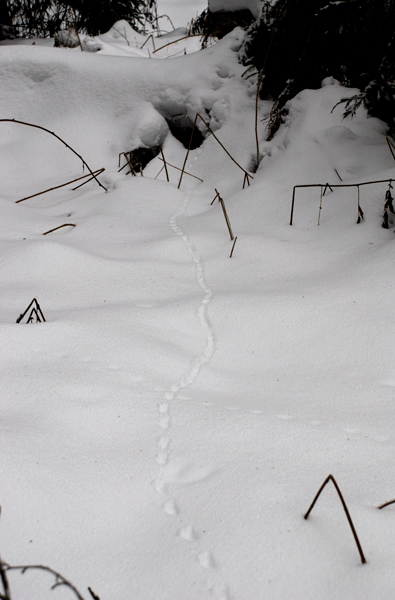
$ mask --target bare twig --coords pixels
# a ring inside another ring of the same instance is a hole
[[[67,223],[65,224],[64,224],[48,231],[42,234],[45,235],[46,235],[62,228],[67,227],[76,227],[76,225],[75,224]]]
[[[27,324],[33,323],[34,321],[34,316],[36,320],[35,322],[37,323],[37,322],[41,323],[42,322],[39,314],[36,308],[33,308],[31,312],[27,321]]]
[[[155,53],[159,51],[160,50],[185,39],[187,39],[193,37],[200,37],[200,34],[196,35],[188,35],[168,43],[156,49],[153,53]]]
[[[191,147],[192,144],[193,134],[197,124],[197,119],[200,118],[203,123],[208,130],[214,138],[233,162],[242,170],[245,175],[245,179],[247,176],[247,181],[249,182],[249,178],[253,179],[252,175],[251,175],[235,160],[222,143],[217,137],[214,133],[210,127],[199,113],[196,113],[196,115],[191,134],[191,136],[185,159],[178,186],[178,190],[180,188],[185,168]]]
[[[114,27],[113,28],[114,30],[118,32],[121,36],[122,37],[125,39],[128,45],[129,47],[130,45],[129,41],[126,35],[126,29],[124,26],[124,34]]]
[[[14,119],[0,119],[0,122],[7,122],[19,124],[30,127],[38,129],[48,133],[56,138],[80,159],[85,167],[87,168],[91,175],[96,181],[100,187],[102,187],[106,191],[108,190],[102,185],[81,155],[80,155],[69,145],[61,138],[58,135],[44,127],[37,125]]]
[[[358,188],[362,186],[383,183],[390,183],[394,180],[390,179],[380,180],[359,183],[351,184],[315,184],[295,185],[293,189],[291,208],[290,225],[294,224],[293,223],[293,217],[295,202],[296,193],[296,189],[301,188],[320,188],[324,187],[324,193],[328,188],[332,191],[334,190],[331,188],[341,188],[356,187]],[[359,193],[358,195],[358,208],[359,206]]]
[[[162,157],[160,160],[162,160],[164,164],[167,181],[168,182],[170,181],[168,172],[167,165],[163,150],[162,146],[159,146]]]
[[[233,242],[234,238],[230,223],[226,209],[224,202],[217,189],[215,189],[218,198],[222,208],[225,219],[228,229],[230,237]]]
[[[217,192],[214,198],[210,204],[211,205],[213,205],[215,201],[218,197],[218,192]]]
[[[233,254],[237,239],[237,235],[234,240],[234,243],[233,243],[230,255],[230,258],[232,258]]]
[[[378,506],[378,509],[381,509],[386,507],[390,505],[395,503],[395,499]]]
[[[91,178],[82,183],[74,188],[72,188],[72,191],[75,191],[85,185],[91,181],[92,181],[93,177],[89,177]],[[101,168],[103,169],[100,169],[94,174],[99,175],[105,171],[105,168]]]
[[[45,190],[21,199],[15,202],[15,203],[19,203],[24,201],[55,190],[66,186],[86,178],[90,177],[90,179],[82,184],[80,185],[84,185],[93,179],[90,175],[91,174],[87,174],[83,176],[67,182],[67,183],[62,184]],[[93,174],[97,175],[101,174],[105,170],[103,167],[102,169],[96,170]],[[81,186],[77,186],[77,187],[72,190],[75,191],[79,187]]]
[[[202,121],[206,127],[213,136],[214,138],[219,144],[232,161],[239,167],[239,169],[243,171],[247,177],[247,178],[251,177],[252,180],[254,178],[236,161],[217,137],[214,133],[210,127],[199,113],[197,113],[197,115]]]
[[[158,16],[154,19],[152,20],[151,24],[155,22],[157,22],[162,18],[166,18],[168,19],[170,23],[173,28],[174,31],[175,29],[175,27],[171,19],[167,14],[163,14],[163,15]]]
[[[184,170],[184,174],[197,179],[201,182],[204,180]],[[167,165],[179,171],[182,171],[182,169],[171,164],[172,163],[167,162]],[[164,162],[165,162],[162,158],[158,157],[158,158]],[[168,180],[169,182],[169,179]]]
[[[34,310],[43,318],[41,319],[45,322],[46,320],[43,314],[40,306],[36,298],[34,298],[29,305],[25,311],[20,315],[16,321],[16,323],[20,323],[33,305],[34,305],[33,311]]]
[[[93,599],[94,600],[100,600],[99,596],[97,596],[93,590],[89,587],[88,586],[88,591],[89,591]]]
[[[341,501],[344,510],[351,529],[359,552],[362,564],[367,563],[364,555],[354,526],[346,504],[343,497],[339,487],[334,477],[330,474],[326,479],[318,491],[310,507],[307,512],[304,516],[305,519],[307,519],[315,504],[324,488],[330,480],[333,483]]]
[[[7,576],[0,555],[0,580],[2,584],[3,588],[3,594],[0,594],[0,600],[11,600],[11,595]],[[1,520],[1,515],[2,509],[0,505],[0,507],[0,518]]]
[[[244,177],[243,184],[243,189],[245,189],[245,186],[247,182],[248,186],[250,186],[249,176],[246,172]]]
[[[192,128],[191,135],[186,155],[184,161],[178,186],[178,189],[180,189],[181,184],[186,165],[192,144],[193,136],[196,126],[197,122],[198,114],[198,112],[195,117],[194,123]]]
[[[56,589],[57,587],[64,586],[70,589],[75,595],[78,600],[84,600],[84,599],[75,586],[65,578],[59,573],[48,567],[41,565],[14,566],[7,565],[3,562],[3,566],[7,572],[10,571],[17,570],[24,574],[30,570],[41,570],[45,571],[49,573],[55,577],[55,583],[51,587],[51,589]]]
[[[0,556],[0,578],[3,588],[3,593],[0,594],[0,600],[11,600],[11,594],[10,590],[7,576],[6,571],[4,567],[4,565]]]
[[[323,190],[321,185],[320,202],[319,208],[318,221],[318,227],[320,223],[320,217],[322,208],[322,204]]]
[[[155,44],[153,35],[151,34],[144,43],[141,47],[140,49],[143,49],[144,47],[151,38],[152,40],[152,42],[154,50],[155,52]]]
[[[394,159],[395,161],[395,156],[394,152],[395,146],[391,139],[387,136],[386,139],[388,146],[392,156]]]
[[[164,169],[164,167],[165,169],[164,164],[154,179],[156,180]]]

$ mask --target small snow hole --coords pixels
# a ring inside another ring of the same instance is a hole
[[[167,123],[172,134],[175,138],[183,144],[185,148],[189,147],[193,127],[193,123],[187,115],[179,115],[170,118],[166,118]],[[199,129],[195,127],[192,138],[191,151],[201,146],[205,138]]]

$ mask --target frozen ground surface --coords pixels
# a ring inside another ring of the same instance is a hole
[[[11,564],[47,564],[70,579],[87,599],[89,585],[102,600],[331,600],[335,598],[385,600],[394,597],[395,508],[376,510],[378,505],[394,498],[394,341],[395,235],[381,227],[386,184],[360,187],[360,202],[366,219],[357,225],[357,188],[335,188],[324,195],[318,227],[319,188],[297,190],[293,226],[289,225],[293,185],[312,183],[350,183],[395,178],[394,162],[386,145],[384,124],[360,111],[354,120],[342,121],[342,107],[331,110],[342,97],[354,93],[329,80],[321,89],[304,91],[290,103],[288,119],[271,143],[264,142],[264,117],[271,105],[260,104],[259,134],[262,162],[249,187],[242,191],[244,173],[227,156],[211,135],[190,155],[185,169],[204,183],[185,175],[178,190],[180,172],[171,167],[168,184],[159,157],[150,162],[141,178],[118,172],[118,153],[160,143],[168,162],[181,168],[186,150],[170,133],[166,120],[179,114],[192,120],[199,111],[244,170],[251,168],[256,154],[254,128],[254,81],[243,81],[236,54],[244,35],[239,29],[202,53],[181,44],[181,57],[150,59],[146,48],[134,47],[113,31],[101,37],[102,50],[96,54],[48,47],[5,45],[0,47],[0,118],[28,121],[53,131],[81,154],[92,169],[106,168],[100,179],[107,193],[93,181],[74,192],[71,185],[17,204],[16,200],[83,175],[79,159],[50,134],[14,123],[0,122],[0,232],[1,350],[0,454],[1,554]],[[71,599],[67,588],[48,589],[54,580],[42,573],[9,574],[14,600]],[[363,566],[334,487],[327,487],[307,522],[302,517],[329,472],[338,478],[368,562]],[[39,301],[47,322],[29,325],[14,321],[34,297]],[[237,241],[234,254],[219,202],[212,203],[217,188],[224,200]],[[63,224],[74,224],[48,234],[42,234]]]

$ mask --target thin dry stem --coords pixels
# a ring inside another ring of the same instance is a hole
[[[233,157],[214,133],[210,127],[199,113],[196,113],[195,121],[194,122],[189,143],[180,178],[178,186],[178,189],[180,189],[181,184],[186,165],[189,155],[192,143],[193,135],[197,123],[197,119],[200,118],[203,123],[208,130],[217,142],[222,148],[232,161],[238,166],[240,170],[242,170],[247,178],[249,184],[249,178],[253,179],[252,175],[249,174]]]
[[[204,180],[184,170],[184,174],[189,176],[195,178],[201,182]],[[182,171],[182,169],[171,164],[172,163],[167,162],[167,165],[179,171]],[[164,162],[165,162],[162,158],[158,157],[158,158]],[[169,179],[168,180],[169,182]]]
[[[14,119],[0,119],[0,122],[7,122],[19,124],[30,127],[38,129],[48,133],[57,139],[72,152],[82,161],[83,165],[87,168],[91,175],[96,181],[100,187],[102,187],[106,191],[108,190],[102,185],[81,155],[80,155],[68,144],[59,136],[53,132],[41,126]]]
[[[90,177],[90,174],[88,174],[62,184],[37,193],[21,199],[15,202],[15,203],[19,203],[24,201],[44,194],[61,188],[81,180]],[[95,175],[98,175],[104,172],[105,168],[100,169],[95,171]],[[90,179],[82,184],[83,185],[88,182],[92,180],[92,176]],[[77,186],[77,187],[72,190],[75,191],[79,187],[81,186]]]
[[[237,236],[236,236],[234,240],[234,243],[233,243],[230,255],[230,258],[232,258],[233,254],[237,239],[238,239]]]
[[[359,183],[351,184],[315,184],[295,185],[293,189],[291,208],[290,225],[293,226],[293,217],[295,204],[296,194],[296,189],[303,188],[324,187],[324,194],[328,188],[332,191],[334,190],[331,188],[339,188],[356,187],[358,188],[362,186],[383,183],[390,183],[394,180],[390,179],[384,180],[378,180]]]
[[[215,189],[218,198],[222,208],[225,219],[228,229],[231,240],[233,242],[234,238],[229,219],[226,209],[225,204],[217,189]]]
[[[381,509],[386,507],[390,505],[395,503],[395,499],[394,499],[379,506],[378,509]]]
[[[185,39],[187,39],[193,37],[200,37],[200,34],[196,35],[188,35],[168,43],[156,49],[153,53],[155,53],[161,50],[162,49],[167,47],[171,45],[179,42]]]
[[[307,512],[304,516],[304,519],[307,519],[321,493],[329,481],[332,481],[338,494],[342,504],[344,510],[355,540],[360,556],[362,564],[366,564],[366,560],[354,526],[346,504],[343,497],[339,487],[334,477],[330,474],[326,479],[318,491],[312,503]]]
[[[84,600],[83,596],[79,592],[76,587],[59,573],[48,567],[41,565],[14,566],[12,566],[2,563],[6,571],[19,570],[23,574],[29,570],[41,570],[45,571],[49,573],[55,577],[55,584],[51,587],[53,589],[62,585],[67,587],[74,593],[78,600]]]
[[[68,223],[61,225],[48,231],[44,233],[42,234],[45,235],[46,235],[62,228],[67,227],[76,227],[76,225],[71,223]]]

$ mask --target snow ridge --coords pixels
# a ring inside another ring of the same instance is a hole
[[[208,316],[208,307],[214,295],[206,280],[204,270],[204,263],[189,237],[178,224],[178,219],[185,214],[190,200],[188,194],[183,204],[169,219],[169,224],[174,233],[182,239],[188,251],[195,266],[197,281],[204,294],[204,296],[196,313],[206,337],[206,344],[203,350],[191,363],[190,370],[176,381],[164,395],[164,400],[158,405],[159,415],[159,423],[164,432],[158,441],[158,452],[156,456],[156,463],[161,466],[154,483],[155,488],[158,493],[169,496],[162,508],[167,514],[175,516],[181,514],[176,498],[170,496],[166,485],[177,480],[177,465],[169,465],[169,449],[174,444],[168,432],[171,425],[170,405],[179,392],[196,381],[203,366],[211,360],[215,350],[215,335]],[[207,587],[211,597],[221,600],[229,600],[230,596],[226,585],[216,566],[216,562],[211,552],[197,544],[198,538],[194,526],[188,524],[179,529],[176,535],[195,544],[196,558],[201,567],[211,572],[207,582]]]

